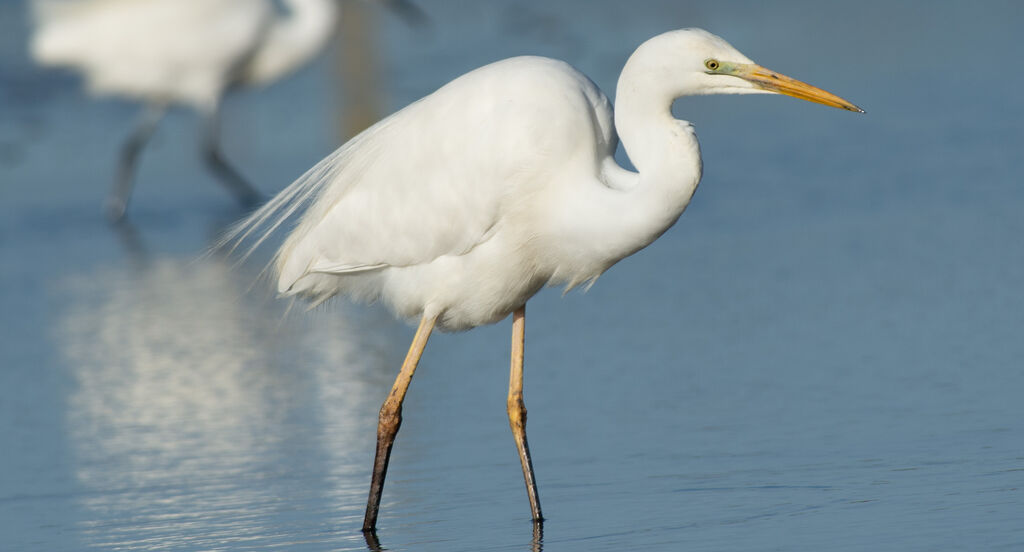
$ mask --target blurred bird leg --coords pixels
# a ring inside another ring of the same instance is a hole
[[[233,195],[243,208],[250,209],[256,207],[262,200],[261,194],[246,181],[237,170],[228,163],[220,150],[219,140],[220,128],[219,105],[206,114],[203,142],[202,140],[203,157],[208,166],[215,174],[223,185]]]
[[[164,104],[146,104],[135,128],[123,145],[121,149],[117,173],[112,191],[106,202],[106,212],[109,219],[113,222],[120,221],[124,215],[133,190],[135,169],[139,155],[165,114],[168,107]]]

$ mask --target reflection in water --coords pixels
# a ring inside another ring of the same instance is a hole
[[[377,535],[375,530],[364,531],[364,538],[366,542],[367,548],[370,552],[380,552],[384,550],[381,546]]]
[[[112,228],[125,252],[130,260],[135,263],[136,267],[141,269],[148,261],[148,254],[143,240],[134,224],[126,218],[112,224]]]
[[[543,521],[538,521],[534,520],[532,524],[533,529],[532,536],[530,543],[530,552],[543,552]],[[376,530],[372,530],[363,533],[368,552],[382,552],[388,549],[381,546]]]
[[[279,538],[294,531],[272,526],[283,523],[279,507],[330,509],[357,519],[365,491],[362,473],[365,469],[365,432],[375,424],[375,402],[388,384],[395,354],[389,347],[391,332],[370,314],[361,317],[357,328],[335,310],[303,325],[306,316],[282,319],[282,312],[242,294],[249,280],[216,257],[199,261],[153,258],[132,270],[104,269],[68,280],[64,288],[71,302],[58,327],[58,343],[78,382],[67,403],[67,424],[79,482],[87,489],[80,502],[93,521],[85,531],[94,544],[108,547],[180,542],[183,526],[200,545]],[[280,494],[308,493],[282,502]]]

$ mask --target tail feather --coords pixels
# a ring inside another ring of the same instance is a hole
[[[331,209],[359,179],[366,168],[378,157],[380,140],[376,140],[395,120],[389,117],[361,133],[316,164],[285,189],[252,214],[230,227],[210,250],[233,254],[241,250],[237,263],[241,264],[283,226],[290,221],[294,222],[293,229],[306,222],[311,227]],[[283,261],[292,250],[291,244],[298,240],[293,236],[276,253],[261,275],[273,268],[277,277]]]
[[[344,152],[342,147],[322,160],[285,189],[252,214],[232,226],[216,244],[214,249],[223,250],[233,254],[244,243],[252,239],[256,240],[241,253],[240,261],[244,261],[286,222],[291,219],[301,210],[307,207],[330,179],[326,178],[333,170],[335,163]]]

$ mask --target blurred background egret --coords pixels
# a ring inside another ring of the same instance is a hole
[[[421,33],[371,3],[365,31],[374,80],[375,121],[472,68],[513,55],[538,54],[567,60],[610,91],[627,57],[645,38],[683,25],[707,28],[780,71],[842,93],[870,111],[866,118],[772,98],[691,98],[679,103],[679,114],[696,124],[706,168],[703,181],[681,222],[647,249],[610,269],[586,295],[546,290],[532,300],[525,391],[530,398],[530,437],[548,520],[542,542],[547,550],[1014,549],[1024,540],[1019,487],[1024,387],[1024,263],[1017,237],[1024,234],[1021,75],[1007,66],[1024,23],[1017,2],[859,2],[850,4],[577,0],[497,2],[424,2],[432,24]],[[386,393],[413,331],[376,308],[339,303],[307,320],[245,295],[263,259],[230,274],[217,258],[195,261],[224,223],[240,214],[209,182],[189,140],[195,131],[188,117],[167,117],[154,137],[131,206],[137,239],[122,241],[96,209],[111,157],[138,111],[132,103],[84,98],[74,77],[39,69],[30,58],[27,4],[0,4],[0,316],[0,549],[76,549],[96,547],[367,549],[359,531],[376,423],[372,411]],[[508,330],[499,326],[432,338],[405,407],[421,414],[405,420],[379,521],[381,545],[392,550],[529,549],[534,543],[513,446],[504,432]],[[285,186],[351,134],[338,122],[356,116],[335,57],[324,55],[272,87],[236,95],[223,104],[226,154],[269,194]],[[749,128],[775,128],[771,140]]]
[[[221,98],[233,87],[265,85],[290,74],[316,56],[332,36],[340,9],[340,0],[116,0],[32,0],[34,28],[29,53],[40,65],[72,69],[81,74],[90,93],[97,95],[115,95],[142,102],[144,106],[136,126],[122,146],[114,186],[106,202],[107,215],[115,221],[124,216],[130,198],[137,159],[170,105],[185,105],[194,108],[204,120],[201,147],[203,158],[212,172],[245,209],[255,207],[262,195],[224,158],[219,145]],[[417,8],[402,0],[389,0],[385,3],[410,17],[421,18]]]

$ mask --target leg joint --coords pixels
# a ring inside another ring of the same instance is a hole
[[[378,428],[378,433],[384,432],[387,433],[396,433],[402,421],[402,412],[401,405],[394,405],[387,400],[382,406],[379,413]]]
[[[525,428],[527,416],[527,411],[521,394],[516,396],[510,396],[507,402],[507,410],[510,423],[515,427],[517,426]]]

